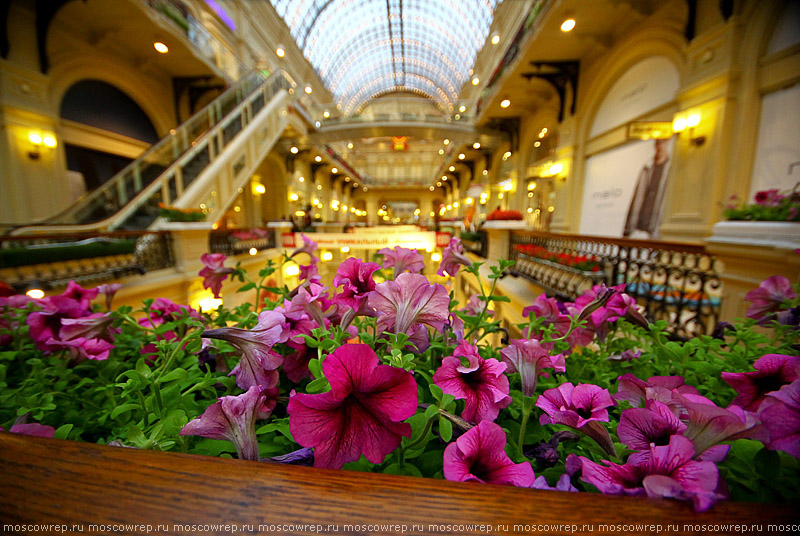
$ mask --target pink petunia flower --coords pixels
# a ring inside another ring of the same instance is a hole
[[[565,372],[565,360],[562,353],[552,357],[548,350],[542,346],[538,340],[532,339],[514,339],[509,342],[509,346],[501,350],[502,361],[508,365],[507,373],[520,372],[522,385],[523,396],[534,397],[536,389],[537,379],[545,368],[551,368],[558,372]]]
[[[648,400],[645,408],[632,408],[623,410],[617,430],[617,434],[621,442],[633,450],[644,451],[649,449],[651,444],[658,446],[667,445],[672,435],[681,434],[687,427],[670,409],[666,404],[653,400]]]
[[[223,264],[226,258],[225,254],[217,253],[216,254],[204,253],[201,258],[204,268],[199,271],[199,276],[203,278],[203,288],[207,289],[211,289],[215,298],[219,299],[222,283],[229,275],[235,271],[233,268],[225,268]]]
[[[450,299],[446,289],[442,285],[429,283],[424,275],[402,273],[393,281],[388,281],[377,285],[374,291],[369,295],[368,304],[377,310],[379,317],[379,323],[384,331],[389,331],[395,333],[410,333],[415,325],[420,323],[441,331],[448,319]]]
[[[68,284],[66,289],[60,296],[72,299],[78,301],[87,313],[88,314],[91,310],[91,303],[97,296],[99,292],[99,288],[85,289],[75,282],[71,280]]]
[[[763,404],[759,415],[765,427],[769,433],[769,439],[766,443],[768,450],[780,450],[788,453],[795,457],[800,459],[800,379],[798,379],[767,395],[767,401]]]
[[[781,310],[784,301],[796,299],[796,294],[792,288],[791,282],[786,277],[775,275],[761,282],[759,287],[748,292],[745,296],[745,300],[752,303],[745,314],[750,318],[761,320],[771,313]]]
[[[731,403],[749,411],[757,411],[768,393],[779,390],[783,385],[791,383],[800,377],[800,356],[792,356],[777,354],[766,354],[754,362],[753,366],[757,371],[739,373],[721,372],[721,378],[737,391],[738,395]]]
[[[49,339],[48,344],[61,349],[69,349],[72,360],[76,362],[82,361],[87,359],[100,361],[108,359],[110,352],[115,346],[105,340],[97,338],[88,339],[83,337],[80,337],[68,340]]]
[[[609,421],[608,407],[615,405],[607,389],[602,389],[598,386],[591,384],[580,384],[576,387],[570,382],[566,382],[555,388],[549,389],[537,398],[535,406],[546,412],[540,416],[540,424],[559,424],[568,426],[585,434],[593,439],[609,454],[614,454],[614,449],[608,431],[600,423]]]
[[[404,272],[420,273],[425,266],[423,257],[417,251],[397,246],[393,248],[383,248],[377,252],[384,257],[383,269],[394,268],[394,273],[393,278],[395,279]]]
[[[60,339],[67,340],[78,338],[99,338],[112,343],[114,336],[121,331],[112,327],[113,323],[113,317],[108,313],[95,313],[86,317],[74,319],[65,318],[61,320],[62,326],[59,332]]]
[[[59,350],[59,346],[49,341],[53,340],[58,341],[63,319],[69,318],[74,319],[81,318],[89,314],[89,310],[81,304],[79,300],[69,297],[60,295],[45,298],[38,300],[37,305],[41,306],[41,310],[29,314],[26,321],[29,326],[29,333],[37,348],[48,353]]]
[[[695,453],[691,442],[683,436],[673,434],[667,446],[650,446],[649,452],[636,453],[631,455],[625,465],[614,464],[606,461],[604,466],[583,457],[577,457],[581,462],[582,475],[580,480],[596,486],[603,494],[637,496],[645,496],[653,498],[672,498],[692,501],[696,511],[701,512],[711,507],[716,500],[724,497],[716,491],[719,481],[719,473],[714,462],[693,460]]]
[[[417,386],[411,374],[405,370],[380,364],[374,351],[366,344],[342,345],[324,359],[323,372],[331,386],[331,391],[320,394],[294,394],[289,401],[290,430],[293,437],[301,446],[314,448],[315,467],[340,468],[346,463],[357,460],[363,455],[372,463],[382,463],[386,456],[398,447],[402,438],[411,436],[411,425],[401,422],[415,414],[418,402]]]
[[[242,358],[229,375],[236,375],[236,384],[243,389],[248,389],[253,386],[260,386],[270,388],[277,386],[278,376],[276,369],[283,363],[283,357],[271,349],[274,345],[287,341],[289,334],[288,325],[283,314],[276,311],[264,311],[258,315],[258,323],[254,328],[249,330],[238,328],[222,328],[204,331],[202,337],[227,341],[243,352]]]
[[[333,279],[333,287],[343,286],[342,292],[332,298],[332,302],[346,305],[358,313],[367,300],[368,294],[374,290],[376,286],[372,275],[381,267],[376,263],[364,262],[360,259],[350,257],[340,264]]]
[[[493,422],[483,421],[459,437],[456,441],[449,444],[444,453],[443,472],[446,480],[465,482],[471,481],[499,485],[512,485],[520,487],[529,487],[534,484],[535,476],[531,464],[526,462],[515,464],[504,451],[507,440],[504,430]]]
[[[305,281],[321,283],[321,276],[319,275],[318,268],[317,264],[313,263],[308,265],[300,265],[299,268],[300,271],[299,278],[300,281]]]
[[[259,457],[259,449],[255,432],[255,420],[262,418],[266,418],[264,404],[266,395],[260,386],[252,386],[244,393],[237,396],[227,396],[219,398],[217,402],[208,407],[203,414],[186,424],[180,431],[180,436],[193,435],[213,439],[224,439],[232,442],[236,448],[239,459],[258,461]]]
[[[294,258],[297,254],[305,253],[309,255],[312,264],[316,264],[319,262],[319,258],[313,255],[317,248],[317,243],[303,233],[302,236],[301,234],[304,243],[303,246],[294,250],[290,256],[290,258]]]
[[[53,427],[36,423],[29,423],[27,424],[13,424],[9,430],[9,433],[13,433],[38,437],[48,438],[52,438],[57,430]],[[0,426],[0,433],[5,430]]]
[[[448,246],[443,251],[440,266],[437,274],[442,276],[446,273],[452,277],[456,277],[461,265],[469,267],[472,266],[472,261],[469,260],[464,253],[462,244],[460,239],[456,237],[452,237]]]
[[[287,310],[287,315],[290,312],[296,315],[302,311],[317,323],[317,327],[325,327],[324,311],[328,309],[329,303],[327,300],[327,295],[328,287],[322,285],[314,281],[309,281],[297,287],[297,292],[292,298],[289,306]]]
[[[461,417],[470,422],[495,421],[500,410],[510,405],[512,399],[509,395],[509,379],[502,373],[508,368],[506,364],[494,359],[483,359],[478,353],[477,347],[465,341],[461,341],[454,351],[453,355],[443,359],[441,367],[433,374],[433,382],[446,393],[452,395],[457,399],[465,399],[465,406]],[[462,358],[469,364],[462,364]]]
[[[470,296],[465,307],[460,310],[473,316],[479,316],[484,309],[486,302],[481,300],[479,294],[474,294]],[[485,315],[486,317],[490,317],[494,315],[494,311],[490,309],[487,309]]]
[[[103,284],[98,286],[97,289],[99,293],[105,295],[105,304],[107,310],[111,310],[112,301],[115,294],[122,288],[122,284],[115,283],[113,284]]]
[[[657,399],[661,401],[670,401],[672,397],[672,391],[677,389],[679,393],[697,395],[697,389],[684,383],[684,378],[680,376],[654,376],[645,381],[638,378],[632,372],[618,377],[618,392],[613,395],[613,399],[617,401],[624,400],[630,402],[632,406],[639,407],[645,399]]]
[[[571,320],[569,316],[562,313],[557,301],[553,298],[549,298],[544,294],[540,294],[536,299],[533,304],[523,309],[522,313],[523,317],[527,317],[532,314],[532,318],[544,318],[543,326],[554,325],[556,335],[563,336],[568,332],[571,324]]]

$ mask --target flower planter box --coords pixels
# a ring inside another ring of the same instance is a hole
[[[560,296],[569,299],[573,299],[593,286],[606,280],[606,274],[601,271],[596,272],[584,271],[553,262],[529,256],[518,252],[515,256],[516,264],[514,268],[514,272],[526,278]]]
[[[59,532],[87,534],[142,534],[149,533],[178,534],[348,534],[396,535],[401,534],[612,534],[654,534],[659,524],[662,532],[715,534],[770,533],[768,526],[798,522],[794,506],[721,502],[703,514],[694,513],[690,504],[670,501],[536,490],[347,471],[337,471],[131,449],[2,433],[0,437],[0,516],[5,534],[23,534],[19,524],[59,524]],[[174,525],[196,525],[193,529]]]

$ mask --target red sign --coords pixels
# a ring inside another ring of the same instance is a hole
[[[436,232],[436,247],[446,247],[449,245],[451,238],[451,234],[444,232]]]
[[[286,248],[290,248],[295,247],[295,233],[282,233],[282,246]]]

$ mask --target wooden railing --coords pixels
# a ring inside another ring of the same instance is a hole
[[[625,292],[635,297],[651,321],[666,320],[672,332],[679,338],[711,333],[718,322],[722,292],[719,262],[706,251],[704,245],[684,243],[607,238],[590,236],[557,234],[534,231],[512,232],[510,258],[519,261],[514,269],[516,274],[530,279],[546,289],[547,293],[571,300],[595,283],[602,282],[609,286],[625,285]],[[569,270],[559,270],[557,266],[546,267],[544,261],[522,257],[516,245],[535,244],[552,252],[596,257],[603,267],[598,277],[581,280],[580,276]]]
[[[457,535],[606,534],[750,534],[791,533],[788,523],[798,523],[796,507],[789,505],[719,502],[705,513],[695,513],[689,502],[550,491],[351,471],[341,471],[132,449],[0,433],[0,519],[6,534],[31,534],[34,529],[17,528],[28,524],[52,524],[44,533],[93,534],[280,534]]]

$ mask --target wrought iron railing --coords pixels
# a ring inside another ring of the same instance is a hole
[[[255,228],[248,229],[222,230],[212,232],[209,236],[209,248],[212,253],[221,253],[227,256],[234,256],[248,252],[253,253],[253,250],[258,251],[275,247],[275,242],[274,233],[267,229]]]
[[[43,235],[15,237],[0,237],[0,279],[19,291],[24,291],[33,285],[44,290],[65,287],[70,280],[83,284],[95,284],[135,274],[141,274],[175,265],[171,236],[166,232],[115,232],[109,233]]]
[[[562,298],[573,299],[593,283],[602,282],[609,286],[624,285],[625,292],[636,298],[650,321],[666,320],[672,333],[680,338],[712,333],[719,319],[722,290],[719,261],[709,254],[702,245],[557,234],[541,232],[513,232],[511,240],[510,258],[518,261],[513,273],[530,279],[544,288],[548,293]],[[591,272],[583,274],[583,281],[568,270],[560,270],[556,263],[526,257],[516,245],[535,244],[553,252],[597,257],[602,269],[592,277]]]

